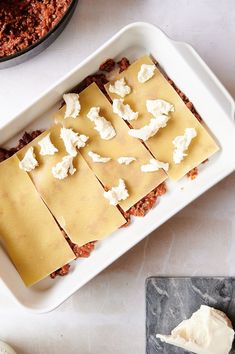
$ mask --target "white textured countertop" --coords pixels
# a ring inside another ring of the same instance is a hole
[[[13,344],[20,354],[123,354],[127,353],[144,354],[145,322],[144,284],[146,276],[155,275],[235,275],[234,255],[235,251],[235,229],[234,225],[235,211],[234,193],[235,187],[235,173],[220,183],[161,227],[93,280],[54,312],[43,315],[34,315],[21,310],[6,296],[4,289],[0,289],[0,338]],[[191,43],[234,97],[235,95],[235,28],[234,24],[235,12],[235,0],[177,0],[98,0],[80,0],[75,14],[67,28],[54,44],[33,60],[13,68],[0,71],[0,126],[10,119],[35,99],[41,92],[66,73],[124,25],[134,21],[148,21],[157,25],[174,39],[185,41]]]

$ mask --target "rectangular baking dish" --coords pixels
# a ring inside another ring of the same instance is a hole
[[[4,126],[0,132],[0,145],[13,146],[23,131],[27,129],[46,128],[51,124],[51,113],[58,107],[63,93],[69,91],[80,82],[83,78],[96,70],[101,62],[110,57],[118,59],[126,55],[131,61],[146,53],[150,53],[156,58],[163,69],[176,84],[190,99],[203,118],[205,123],[215,137],[221,149],[208,163],[201,165],[199,175],[193,182],[184,177],[180,182],[175,183],[167,181],[168,191],[161,199],[159,204],[143,218],[135,218],[128,228],[120,229],[104,241],[100,241],[89,259],[80,259],[73,263],[71,272],[68,276],[52,280],[48,278],[29,289],[24,286],[16,271],[0,246],[0,288],[5,287],[6,291],[21,305],[27,309],[39,313],[47,312],[54,309],[101,271],[176,213],[230,173],[235,170],[235,150],[234,101],[222,85],[190,45],[169,39],[161,30],[151,24],[143,23],[132,23],[121,30],[90,56],[39,97],[35,102]]]

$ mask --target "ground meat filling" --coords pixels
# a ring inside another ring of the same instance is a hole
[[[70,270],[70,266],[71,265],[67,264],[61,267],[61,268],[50,274],[50,276],[53,280],[54,279],[58,276],[64,276],[68,274]]]
[[[198,175],[198,168],[196,167],[194,168],[187,173],[187,177],[191,179],[192,180],[194,180]]]
[[[14,154],[14,152],[10,151],[13,149],[8,150],[3,148],[0,148],[0,162],[1,162],[8,158]]]
[[[17,146],[9,149],[0,148],[0,162],[1,162],[15,154],[18,151],[33,140],[42,133],[42,130],[36,130],[29,133],[30,132],[25,132],[22,137],[19,141]]]
[[[19,142],[16,148],[16,151],[19,151],[21,149],[37,137],[44,131],[42,130],[36,130],[29,133],[30,132],[25,132],[22,137],[19,141]]]
[[[100,65],[99,70],[98,72],[97,72],[92,75],[87,76],[80,84],[75,87],[73,91],[78,94],[82,91],[92,83],[95,82],[100,89],[102,91],[109,101],[111,101],[111,100],[105,89],[104,85],[108,83],[108,79],[106,77],[105,73],[100,73],[99,71],[101,71],[108,73],[115,69],[116,63],[113,59],[110,58]],[[124,57],[117,63],[117,64],[119,68],[119,72],[121,72],[125,70],[129,67],[130,63],[128,59]]]
[[[124,57],[119,61],[117,63],[119,67],[119,71],[120,73],[127,69],[130,65],[130,64],[129,60],[125,57]]]
[[[94,250],[96,241],[93,241],[86,244],[82,246],[78,246],[78,245],[73,243],[65,233],[65,237],[67,241],[72,249],[77,259],[78,258],[88,258],[93,250]],[[70,270],[70,266],[69,264],[65,264],[67,265],[63,266],[54,272],[50,274],[50,276],[53,280],[56,276],[63,276],[68,274]]]
[[[165,182],[163,182],[152,191],[143,198],[128,210],[125,214],[127,218],[131,216],[131,215],[139,217],[144,217],[147,213],[150,210],[154,207],[158,198],[159,197],[165,194],[167,190]]]
[[[101,71],[110,72],[114,69],[116,64],[114,60],[112,59],[108,59],[100,65],[99,70]]]
[[[22,50],[35,43],[44,36],[59,22],[71,3],[71,0],[5,0],[0,2],[0,58],[14,54]]]
[[[73,251],[77,259],[78,258],[88,258],[93,250],[94,250],[96,241],[93,241],[86,244],[82,246],[78,246],[77,244],[73,243],[63,229],[62,231],[63,235]],[[70,265],[68,264],[66,264],[54,272],[50,274],[50,277],[53,279],[57,277],[58,276],[64,276],[68,274],[70,270]]]
[[[97,74],[89,76],[85,79],[85,87],[88,87],[91,83],[95,82],[100,89],[103,93],[107,93],[106,92],[104,85],[109,82],[108,81],[106,78],[105,74],[104,74],[100,73],[102,74]]]
[[[123,215],[126,219],[126,223],[121,227],[126,227],[130,225],[131,221],[131,216],[140,217],[144,217],[148,212],[150,210],[154,207],[159,196],[160,196],[164,195],[167,191],[165,182],[163,182],[157,187],[149,193],[127,211],[125,212],[119,207],[120,213],[121,211]]]
[[[77,258],[82,257],[82,258],[86,258],[90,256],[90,253],[94,250],[96,241],[92,241],[82,246],[78,246],[78,245],[72,242],[64,230],[62,230],[62,232],[66,240],[70,246],[74,253]]]
[[[91,84],[91,83],[95,82],[102,92],[106,95],[107,95],[104,85],[109,82],[108,81],[104,73],[95,73],[95,74],[87,76],[81,83],[74,88],[73,92],[78,93],[78,94]]]

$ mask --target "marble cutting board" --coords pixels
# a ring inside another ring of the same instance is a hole
[[[162,343],[156,337],[156,333],[166,334],[170,334],[171,330],[183,320],[188,318],[203,304],[212,306],[226,313],[233,323],[235,329],[235,278],[227,277],[151,277],[146,279],[146,354],[188,354],[189,352],[177,347]],[[235,354],[235,343],[234,345],[231,354]]]

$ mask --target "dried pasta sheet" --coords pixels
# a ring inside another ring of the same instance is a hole
[[[37,143],[50,131],[46,131],[21,150],[18,155],[21,159],[29,147],[33,146],[34,150],[39,166],[32,170],[29,174],[38,191],[61,227],[65,230],[71,240],[75,243],[81,246],[91,241],[100,240],[108,236],[126,222],[125,218],[121,214],[117,207],[109,205],[108,201],[103,197],[104,189],[79,152],[73,160],[73,165],[76,171],[73,175],[69,175],[63,180],[56,179],[53,175],[51,169],[67,155],[62,139],[60,137],[60,127],[51,127],[50,134],[51,141],[58,150],[58,152],[50,156],[44,156],[40,155],[40,147]]]
[[[216,152],[219,148],[215,141],[204,126],[200,123],[186,106],[184,102],[162,74],[156,67],[153,77],[144,83],[138,82],[138,74],[142,64],[154,64],[148,55],[146,55],[136,61],[123,72],[116,77],[116,80],[124,77],[126,82],[131,88],[131,93],[124,98],[124,102],[130,105],[133,110],[139,112],[139,118],[130,122],[133,128],[138,129],[149,123],[153,116],[146,110],[146,99],[162,99],[174,105],[175,111],[170,113],[170,118],[166,127],[159,130],[156,135],[147,140],[145,143],[156,159],[169,163],[169,171],[167,172],[170,178],[177,180],[181,178],[193,168],[197,166]],[[186,154],[188,154],[180,164],[175,164],[173,160],[173,153],[174,147],[172,142],[176,136],[183,135],[186,128],[195,128],[197,132],[197,137],[193,139]],[[112,99],[119,98],[116,94],[109,92],[108,88],[110,84],[108,82],[105,86],[108,93]]]
[[[168,177],[163,170],[156,171],[151,173],[143,173],[140,166],[148,163],[152,156],[143,144],[138,140],[128,135],[129,128],[123,120],[119,119],[112,111],[112,106],[103,93],[99,89],[96,84],[92,84],[79,94],[79,98],[81,106],[80,116],[76,118],[68,118],[64,119],[65,107],[62,107],[55,115],[55,121],[61,125],[69,128],[73,128],[76,132],[89,136],[89,139],[85,147],[80,150],[82,155],[96,175],[105,187],[110,188],[117,185],[120,178],[124,179],[130,197],[118,204],[126,211],[166,179]],[[100,115],[111,122],[116,132],[116,136],[109,140],[101,139],[100,135],[94,128],[94,123],[87,118],[87,114],[92,107],[100,107]],[[89,150],[103,156],[112,158],[108,163],[99,163],[93,162],[89,155]],[[137,160],[128,165],[120,165],[117,160],[120,157],[135,157]]]
[[[44,278],[54,271],[75,258],[75,256],[61,232],[53,217],[43,202],[27,173],[19,168],[19,162],[18,157],[14,156],[0,164],[0,239],[26,286],[31,286]]]

